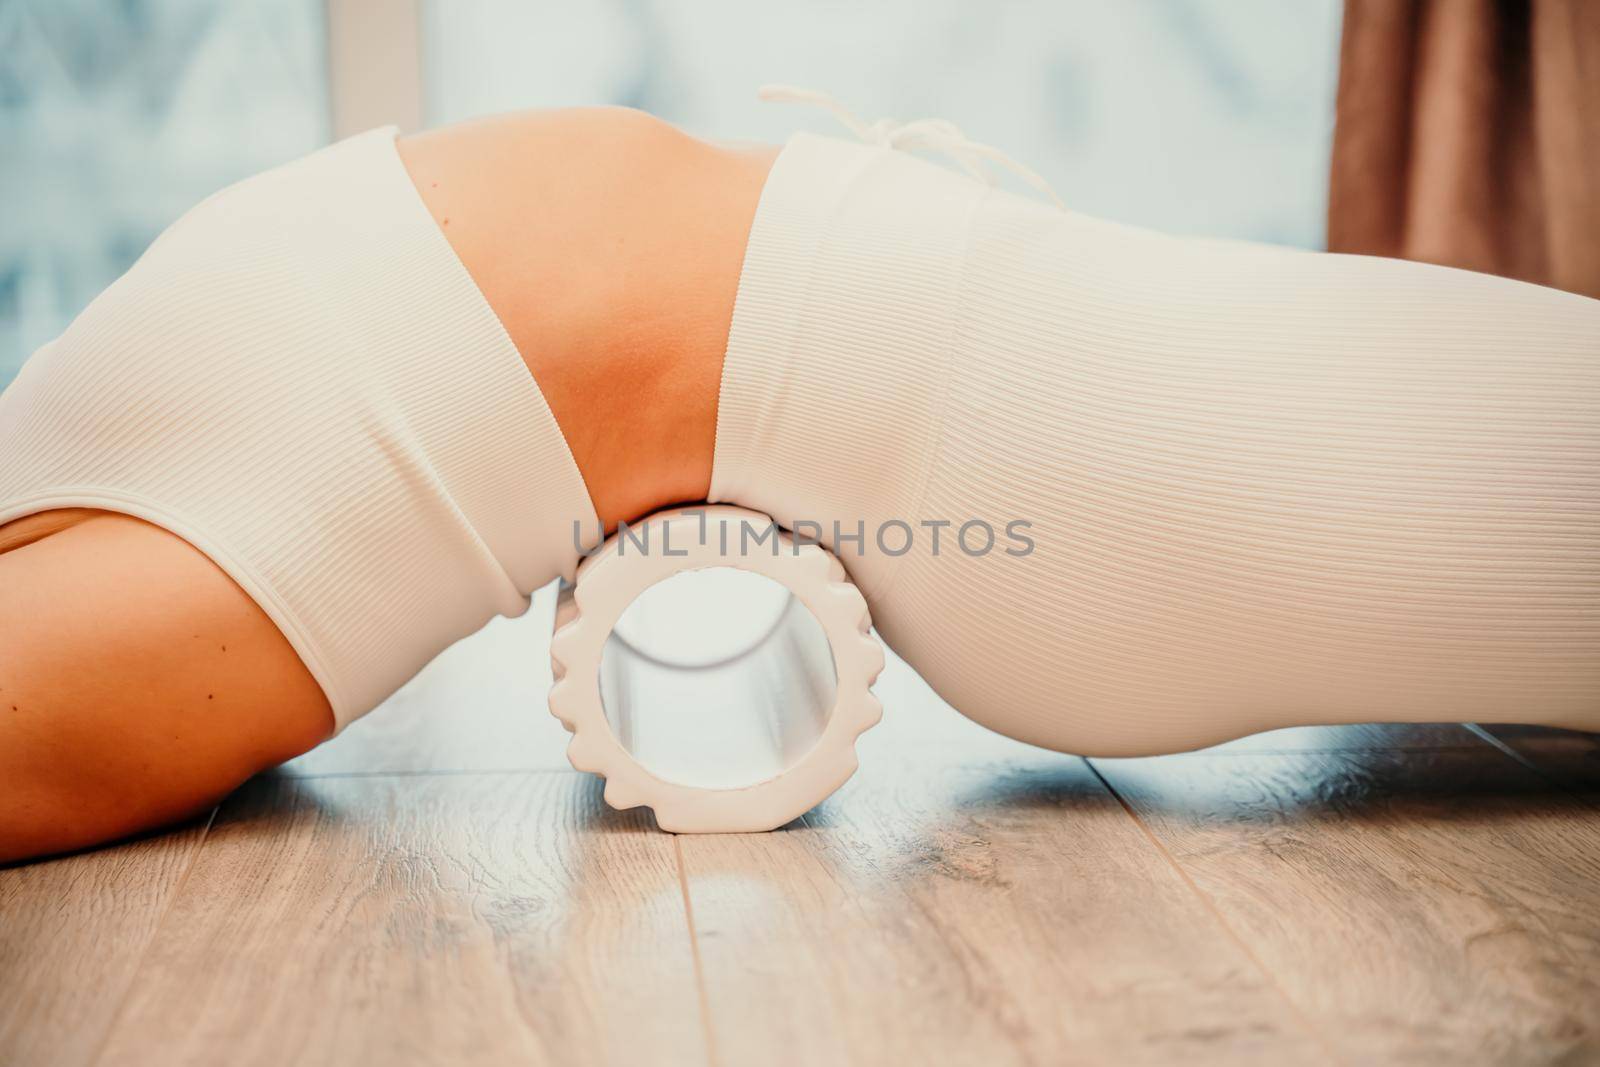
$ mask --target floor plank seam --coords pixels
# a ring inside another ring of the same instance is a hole
[[[673,834],[675,860],[691,949],[691,956],[700,1008],[702,1026],[710,1067],[717,1067],[720,1063],[711,1015],[708,991],[687,875],[687,867],[682,847],[682,835]]]
[[[1579,788],[1566,776],[1546,768],[1536,761],[1508,744],[1478,723],[1464,724],[1468,730],[1493,747],[1546,782],[1554,785],[1581,804],[1586,806],[1600,808],[1600,801],[1594,795]]]
[[[487,768],[481,769],[461,768],[339,771],[302,773],[291,770],[282,770],[282,776],[299,780],[358,778],[499,775],[547,774],[585,774],[570,767],[526,767],[522,768]]]
[[[1219,758],[1234,758],[1264,756],[1350,755],[1377,751],[1401,753],[1439,753],[1472,751],[1481,746],[1475,743],[1395,747],[1379,745],[1357,745],[1316,748],[1255,748],[1203,749],[1141,757],[1100,757],[1116,759],[1170,759],[1190,757]]]
[[[167,900],[150,934],[129,971],[128,979],[114,1010],[108,1018],[105,1029],[93,1054],[87,1061],[87,1067],[92,1067],[102,1061],[126,1010],[150,952],[161,936],[173,909],[180,898],[199,860],[221,807],[221,803],[213,806],[201,830],[189,860]]]
[[[1266,964],[1232,926],[1210,898],[1182,866],[1177,859],[1090,758],[1084,760],[1085,764],[1116,801],[1227,936],[1233,942],[1256,969],[1268,986],[1275,992],[1304,1030],[1327,1054],[1332,1063],[1347,1062],[1332,1042],[1289,994]]]

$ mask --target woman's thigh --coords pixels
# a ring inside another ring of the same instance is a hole
[[[83,846],[186,817],[222,796],[255,772],[299,754],[325,738],[333,728],[331,710],[319,687],[270,619],[208,558],[177,536],[137,519],[117,514],[60,512],[0,527],[0,794],[0,861]]]

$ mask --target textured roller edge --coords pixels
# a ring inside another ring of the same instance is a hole
[[[665,525],[695,527],[695,537],[674,536],[674,554],[620,555],[618,537],[611,538],[579,567],[574,584],[563,583],[556,611],[551,647],[553,682],[549,696],[550,711],[573,736],[566,751],[572,767],[605,778],[604,800],[615,809],[650,806],[661,829],[683,833],[759,832],[778,828],[803,814],[838,789],[859,767],[856,738],[881,720],[883,706],[870,690],[884,667],[884,650],[872,634],[868,606],[836,557],[817,544],[796,544],[787,532],[780,532],[778,554],[722,554],[717,528],[724,523],[737,532],[740,522],[764,529],[771,521],[766,515],[724,504],[659,512],[634,529],[648,528],[653,544]],[[599,680],[602,649],[625,608],[648,587],[677,573],[724,565],[761,574],[788,588],[815,617],[830,644],[837,678],[835,700],[821,737],[793,766],[762,782],[735,789],[700,788],[662,780],[637,761],[617,740],[604,713]],[[702,514],[709,537],[698,538]]]

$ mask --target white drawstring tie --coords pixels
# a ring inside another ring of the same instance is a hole
[[[944,153],[971,176],[987,185],[994,186],[995,178],[987,163],[998,165],[1012,172],[1063,210],[1067,206],[1042,176],[998,149],[970,139],[954,124],[944,119],[928,118],[899,123],[883,118],[869,125],[827,93],[785,85],[764,85],[757,92],[762,101],[812,104],[826,109],[863,142],[892,149],[907,150],[919,149]]]

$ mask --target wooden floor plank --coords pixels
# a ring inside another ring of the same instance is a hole
[[[204,836],[205,819],[168,833],[89,852],[0,869],[0,1064],[15,1067],[38,1064],[65,1067],[87,1064],[104,1039],[138,965]]]
[[[569,734],[548,711],[547,698],[551,679],[548,648],[555,600],[554,586],[536,592],[530,611],[517,619],[495,618],[484,629],[448,648],[394,695],[330,742],[285,765],[285,772],[296,775],[482,770],[568,769],[565,750]]]
[[[715,1040],[725,1063],[793,1063],[1324,1062],[1324,1050],[1129,816],[1079,759],[1042,752],[986,733],[926,700],[913,709],[894,699],[891,677],[889,712],[901,721],[864,744],[864,769],[842,792],[795,825],[768,835],[680,838]]]
[[[1396,1063],[1550,1063],[1600,1060],[1600,814],[1487,744],[1477,749],[1170,757],[1093,763],[1264,964],[1297,1007],[1353,1061]]]
[[[108,1064],[585,1063],[705,1063],[707,1055],[672,838],[656,830],[648,817],[608,812],[590,778],[567,772],[307,778],[278,775],[258,779],[226,803],[141,970],[102,1058]]]
[[[1488,728],[1526,767],[1459,725],[1322,727],[1277,731],[1184,757],[1086,763],[995,736],[957,716],[893,658],[880,686],[888,720],[861,741],[864,771],[839,795],[792,828],[766,836],[675,839],[655,831],[648,815],[605,810],[598,781],[563,770],[565,734],[545,710],[547,625],[541,601],[525,619],[498,622],[450,650],[378,713],[319,751],[230,798],[203,844],[197,827],[126,846],[0,871],[0,1064],[441,1062],[684,1063],[1187,1061],[1530,1062],[1600,1058],[1600,811],[1586,799],[1594,738],[1562,732]]]

